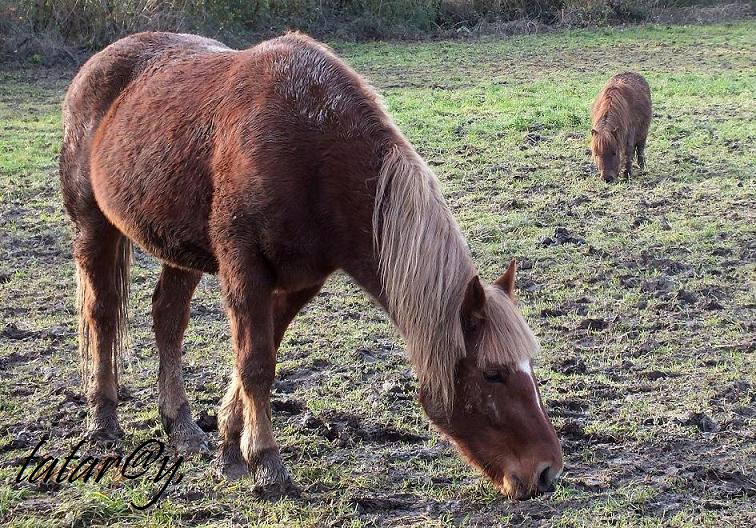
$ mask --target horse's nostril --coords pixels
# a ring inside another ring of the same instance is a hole
[[[551,473],[551,467],[547,465],[539,475],[538,482],[538,488],[539,492],[544,492],[553,490],[554,480],[553,476]]]

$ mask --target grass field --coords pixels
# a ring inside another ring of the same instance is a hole
[[[151,486],[109,478],[99,484],[17,484],[14,479],[23,460],[44,433],[51,434],[45,453],[66,454],[84,431],[85,406],[78,392],[73,268],[69,227],[58,190],[56,157],[60,141],[60,101],[74,71],[57,69],[0,70],[0,524],[11,526],[447,526],[754,526],[756,515],[756,23],[579,31],[475,42],[336,44],[335,49],[378,87],[396,121],[434,168],[484,277],[495,278],[514,255],[521,261],[518,282],[522,308],[543,345],[536,369],[544,399],[564,446],[566,471],[555,492],[528,502],[503,501],[429,426],[415,400],[416,383],[405,361],[402,342],[385,317],[348,278],[337,274],[293,324],[281,348],[274,399],[274,423],[288,468],[303,490],[302,497],[266,503],[253,497],[249,484],[216,482],[210,458],[191,458],[184,463],[185,478],[155,507],[142,512],[128,505],[151,493]],[[596,178],[588,150],[590,101],[611,74],[630,69],[643,73],[651,85],[654,110],[644,173],[608,186]],[[160,268],[157,262],[137,250],[132,277],[130,357],[123,377],[129,393],[119,407],[127,451],[150,437],[164,438],[157,414],[157,356],[151,331],[150,298]],[[210,426],[229,376],[232,359],[228,328],[214,277],[205,277],[195,296],[186,341],[186,375],[190,401]]]

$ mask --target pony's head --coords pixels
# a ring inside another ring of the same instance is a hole
[[[562,451],[555,431],[542,405],[536,381],[531,368],[531,358],[537,347],[537,342],[515,305],[513,297],[515,266],[514,260],[506,272],[492,285],[482,284],[477,275],[469,282],[460,314],[465,338],[466,355],[456,364],[454,397],[449,407],[430,391],[420,388],[420,400],[428,416],[440,431],[449,438],[468,461],[491,479],[504,495],[521,500],[551,489],[563,468]]]
[[[620,162],[620,143],[618,138],[619,128],[613,128],[603,127],[603,128],[591,130],[592,137],[591,146],[594,161],[601,177],[605,182],[609,183],[615,180],[619,174]]]

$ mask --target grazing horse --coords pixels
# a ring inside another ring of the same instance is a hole
[[[643,170],[645,166],[645,146],[652,114],[649,84],[640,74],[627,72],[613,76],[596,97],[592,107],[592,138],[591,145],[593,157],[602,179],[607,182],[612,182],[618,175],[622,165],[624,177],[631,177],[633,156],[637,154],[638,165]]]
[[[514,264],[492,285],[479,279],[465,241],[442,196],[437,178],[390,119],[372,88],[324,45],[295,32],[239,52],[199,36],[143,32],[118,41],[87,61],[65,95],[60,173],[65,205],[74,225],[74,249],[79,289],[82,376],[90,407],[89,432],[94,439],[113,442],[122,434],[117,419],[117,367],[125,323],[131,241],[162,261],[162,271],[151,302],[159,359],[159,416],[171,440],[179,449],[190,451],[206,448],[206,435],[193,423],[181,371],[183,334],[188,323],[191,297],[203,272],[218,275],[231,328],[235,360],[233,377],[219,411],[219,471],[230,480],[251,474],[260,492],[286,491],[291,483],[272,432],[270,398],[278,348],[288,324],[335,270],[344,270],[385,309],[404,337],[410,361],[419,379],[419,399],[432,423],[507,496],[523,498],[550,488],[563,468],[560,444],[542,404],[530,360],[539,345],[513,300]]]

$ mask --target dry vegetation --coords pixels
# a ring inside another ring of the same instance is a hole
[[[303,30],[320,38],[359,40],[386,38],[414,38],[432,35],[447,37],[466,37],[471,35],[534,32],[559,27],[573,27],[658,21],[715,21],[742,17],[751,13],[752,3],[739,1],[685,0],[165,0],[0,0],[0,54],[18,59],[51,62],[74,59],[81,53],[100,48],[125,34],[147,30],[188,31],[218,37],[232,44],[243,42],[253,35],[264,37],[292,28]]]

